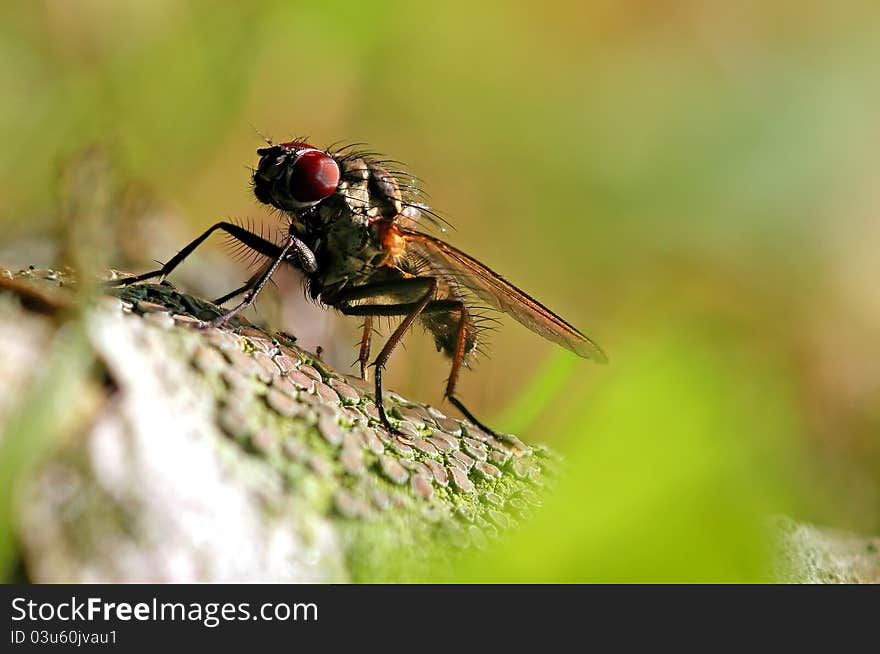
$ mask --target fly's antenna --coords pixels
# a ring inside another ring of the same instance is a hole
[[[268,136],[258,129],[256,126],[249,122],[248,124],[251,128],[260,138],[262,140],[270,147],[274,146],[274,143],[271,137]]]

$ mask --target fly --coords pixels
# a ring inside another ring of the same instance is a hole
[[[478,420],[455,395],[461,367],[467,365],[479,346],[481,330],[478,301],[507,314],[537,334],[582,356],[604,364],[608,358],[597,344],[551,310],[466,253],[420,229],[420,220],[439,220],[426,206],[418,203],[419,186],[402,172],[386,169],[390,162],[351,146],[321,150],[299,139],[258,149],[260,159],[252,179],[256,199],[283,213],[289,225],[281,242],[272,242],[232,222],[217,222],[157,270],[120,280],[116,284],[129,284],[167,276],[217,229],[266,258],[266,263],[245,284],[215,301],[218,306],[239,295],[243,299],[208,325],[218,327],[250,305],[281,265],[292,265],[304,274],[307,293],[314,299],[347,315],[363,317],[364,322],[358,358],[362,378],[367,381],[375,317],[402,318],[373,361],[376,404],[383,425],[394,433],[383,404],[382,375],[390,357],[408,330],[418,321],[433,335],[436,347],[452,360],[444,396],[472,422],[489,433],[495,433]]]

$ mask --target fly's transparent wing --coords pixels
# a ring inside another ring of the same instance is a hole
[[[607,363],[607,356],[596,343],[549,309],[470,256],[439,239],[414,230],[398,227],[399,232],[407,240],[407,250],[426,261],[436,274],[449,276],[494,308],[506,313],[535,333],[568,349],[582,357],[601,363]]]

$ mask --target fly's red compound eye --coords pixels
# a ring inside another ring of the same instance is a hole
[[[281,144],[279,146],[288,150],[298,151],[303,150],[314,150],[319,149],[314,146],[310,144],[303,141],[289,141]]]
[[[340,178],[340,171],[336,162],[324,152],[312,149],[304,152],[298,156],[292,168],[290,177],[289,188],[292,195],[298,202],[306,203],[319,201],[331,195],[337,188]]]

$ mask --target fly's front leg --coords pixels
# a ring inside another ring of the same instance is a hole
[[[259,277],[255,276],[250,279],[242,286],[212,301],[212,303],[218,306],[220,306],[232,298],[242,294],[251,289],[255,284]]]
[[[168,275],[190,255],[200,245],[215,231],[219,229],[226,232],[231,236],[257,252],[273,259],[279,256],[281,248],[277,245],[233,223],[223,221],[215,224],[181,250],[159,269],[128,278],[117,279],[107,282],[108,287],[124,286],[156,278],[164,279]]]
[[[219,304],[246,291],[244,301],[209,324],[216,326],[221,325],[252,303],[282,262],[291,263],[308,274],[314,273],[317,269],[316,256],[309,247],[294,235],[290,234],[283,248],[238,225],[223,221],[215,224],[187,245],[159,269],[128,278],[113,280],[106,284],[111,287],[128,285],[156,278],[164,279],[216,230],[222,230],[245,245],[270,259],[271,263],[251,278],[241,287],[217,299],[214,304]]]
[[[294,262],[302,269],[309,273],[313,273],[317,268],[315,255],[303,242],[294,235],[290,234],[285,245],[281,248],[271,264],[265,268],[255,282],[252,289],[248,291],[242,301],[232,309],[211,322],[210,326],[218,327],[252,304],[278,268],[285,261]]]
[[[255,287],[259,280],[266,270],[267,266],[271,266],[272,261],[270,261],[259,268],[242,286],[214,300],[213,299],[213,304],[220,306],[232,298],[242,294]]]
[[[314,273],[317,269],[316,257],[311,249],[296,237],[291,236],[294,244],[286,255],[282,255],[279,249],[278,257],[291,263],[308,274]],[[256,287],[266,270],[274,264],[271,260],[253,274],[242,286],[214,300],[212,304],[221,305],[230,299]]]

